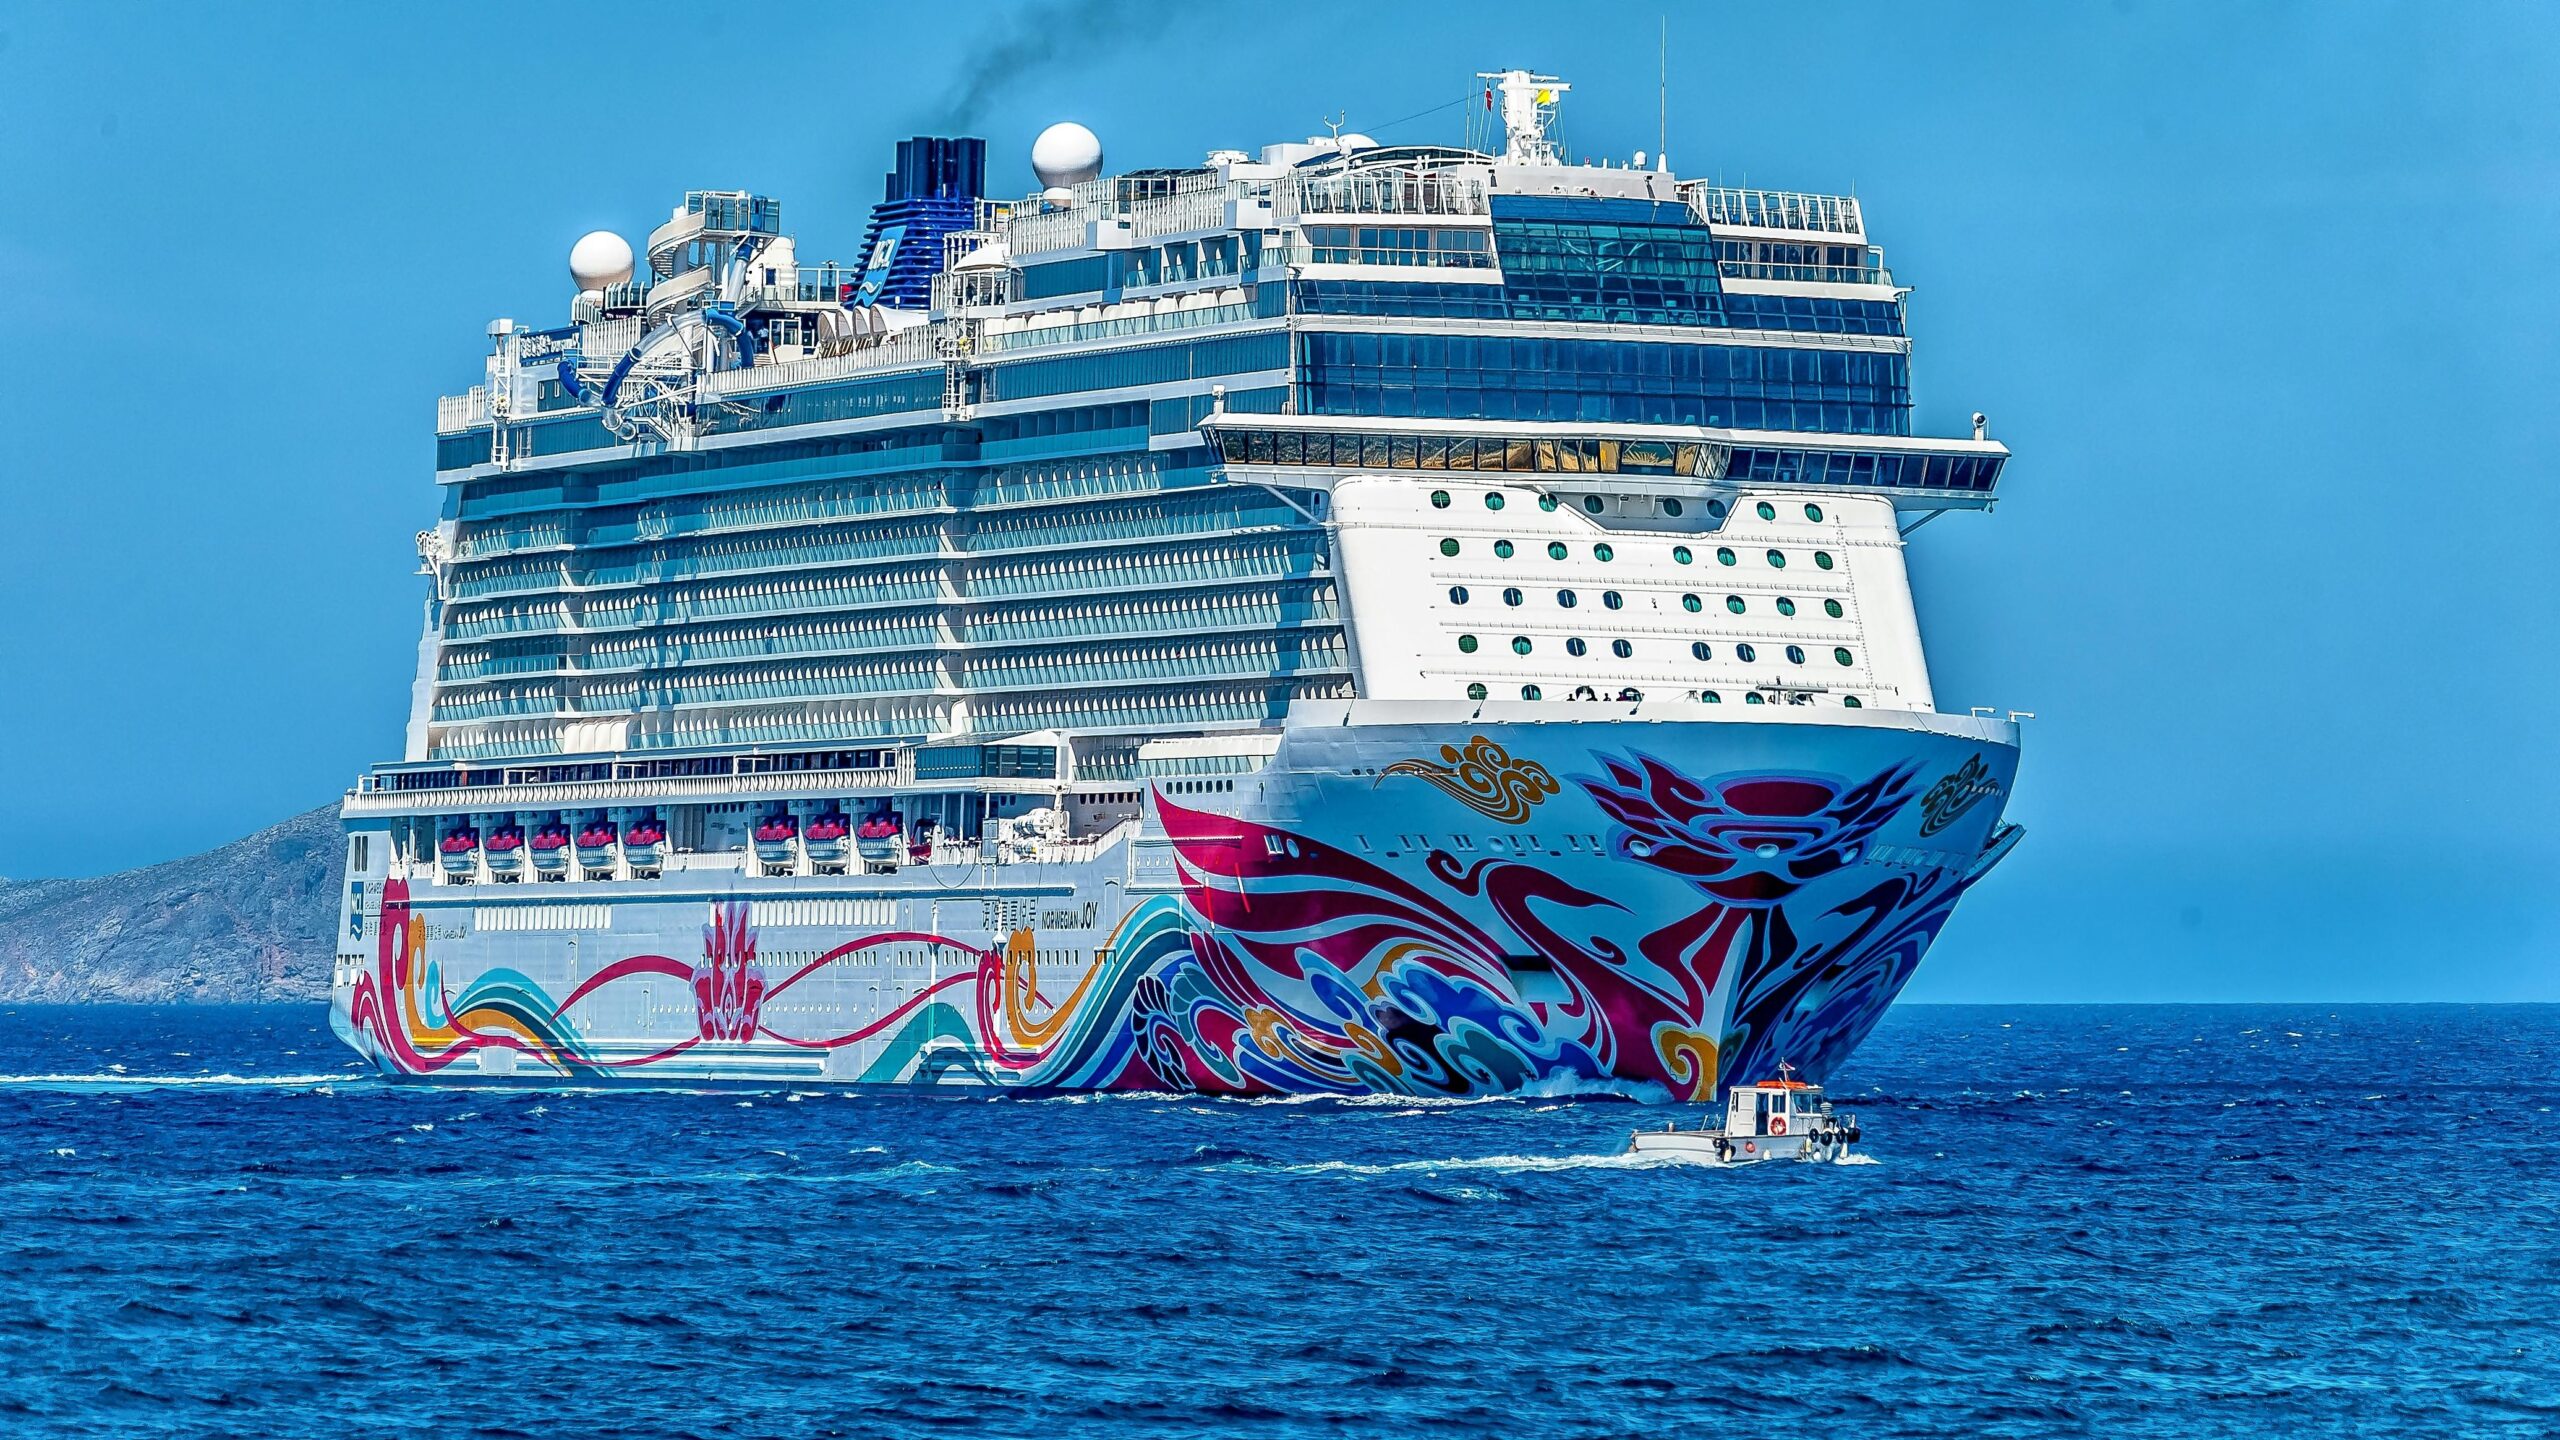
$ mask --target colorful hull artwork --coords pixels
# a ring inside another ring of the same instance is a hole
[[[1298,772],[1276,804],[1239,785],[1231,815],[1155,790],[1148,823],[1081,862],[966,873],[733,882],[729,894],[668,894],[668,883],[578,886],[609,922],[542,930],[488,920],[494,908],[557,902],[566,885],[457,886],[383,881],[366,961],[341,975],[334,1010],[341,1034],[392,1074],[450,1079],[946,1083],[1040,1090],[1477,1095],[1562,1080],[1706,1098],[1789,1065],[1820,1081],[1872,1031],[1968,888],[2017,838],[1999,819],[2017,756],[2005,741],[1927,729],[1714,725],[1542,726]],[[1857,766],[1699,765],[1705,730],[1750,756],[1836,751]],[[1529,758],[1521,752],[1569,728],[1618,742]],[[838,909],[886,923],[842,925]]]

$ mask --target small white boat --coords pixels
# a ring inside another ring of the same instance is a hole
[[[1791,1067],[1781,1063],[1778,1079],[1731,1087],[1724,1125],[1682,1129],[1675,1125],[1633,1132],[1631,1153],[1670,1154],[1712,1165],[1746,1165],[1776,1160],[1823,1161],[1845,1158],[1861,1135],[1855,1116],[1834,1111],[1818,1086],[1795,1079]]]

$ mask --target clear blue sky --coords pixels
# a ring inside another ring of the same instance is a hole
[[[999,188],[1026,187],[1028,137],[1057,117],[1091,123],[1117,166],[1195,161],[1205,150],[1307,134],[1334,112],[1389,140],[1456,139],[1456,111],[1388,124],[1468,91],[1474,69],[1532,64],[1573,80],[1562,133],[1585,153],[1655,147],[1657,17],[1671,16],[1670,153],[1681,172],[1773,187],[1855,190],[1911,299],[1923,428],[1954,434],[1977,407],[2017,452],[1997,514],[1951,517],[1920,535],[1913,560],[1941,702],[2037,710],[2014,810],[2030,837],[1961,913],[1912,993],[1929,999],[2560,999],[2558,493],[2560,355],[2560,11],[2545,5],[1529,5],[1452,6],[688,7],[203,7],[16,4],[0,11],[0,275],[12,308],[0,377],[0,875],[97,873],[189,852],[333,797],[367,761],[397,753],[420,616],[411,534],[433,518],[430,399],[475,380],[488,318],[562,319],[567,244],[593,226],[642,236],[687,187],[748,187],[781,197],[806,259],[851,258],[896,137],[970,124],[991,141]],[[997,60],[974,106],[964,75]]]

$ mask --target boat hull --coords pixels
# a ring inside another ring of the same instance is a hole
[[[1009,1089],[1471,1095],[1552,1083],[1706,1099],[1790,1065],[1818,1082],[1866,1038],[1966,892],[2015,835],[2000,819],[2017,760],[2013,726],[1957,717],[1831,711],[1809,720],[1544,719],[1528,719],[1481,706],[1464,721],[1294,718],[1268,766],[1227,780],[1150,784],[1144,822],[1074,862],[913,868],[898,874],[781,878],[678,869],[652,881],[459,886],[396,873],[353,887],[333,1005],[337,1032],[389,1074],[446,1080],[990,1086]]]

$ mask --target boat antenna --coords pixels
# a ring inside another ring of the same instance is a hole
[[[1657,157],[1667,151],[1667,11],[1659,16],[1660,30],[1658,53],[1658,142],[1655,153]]]

